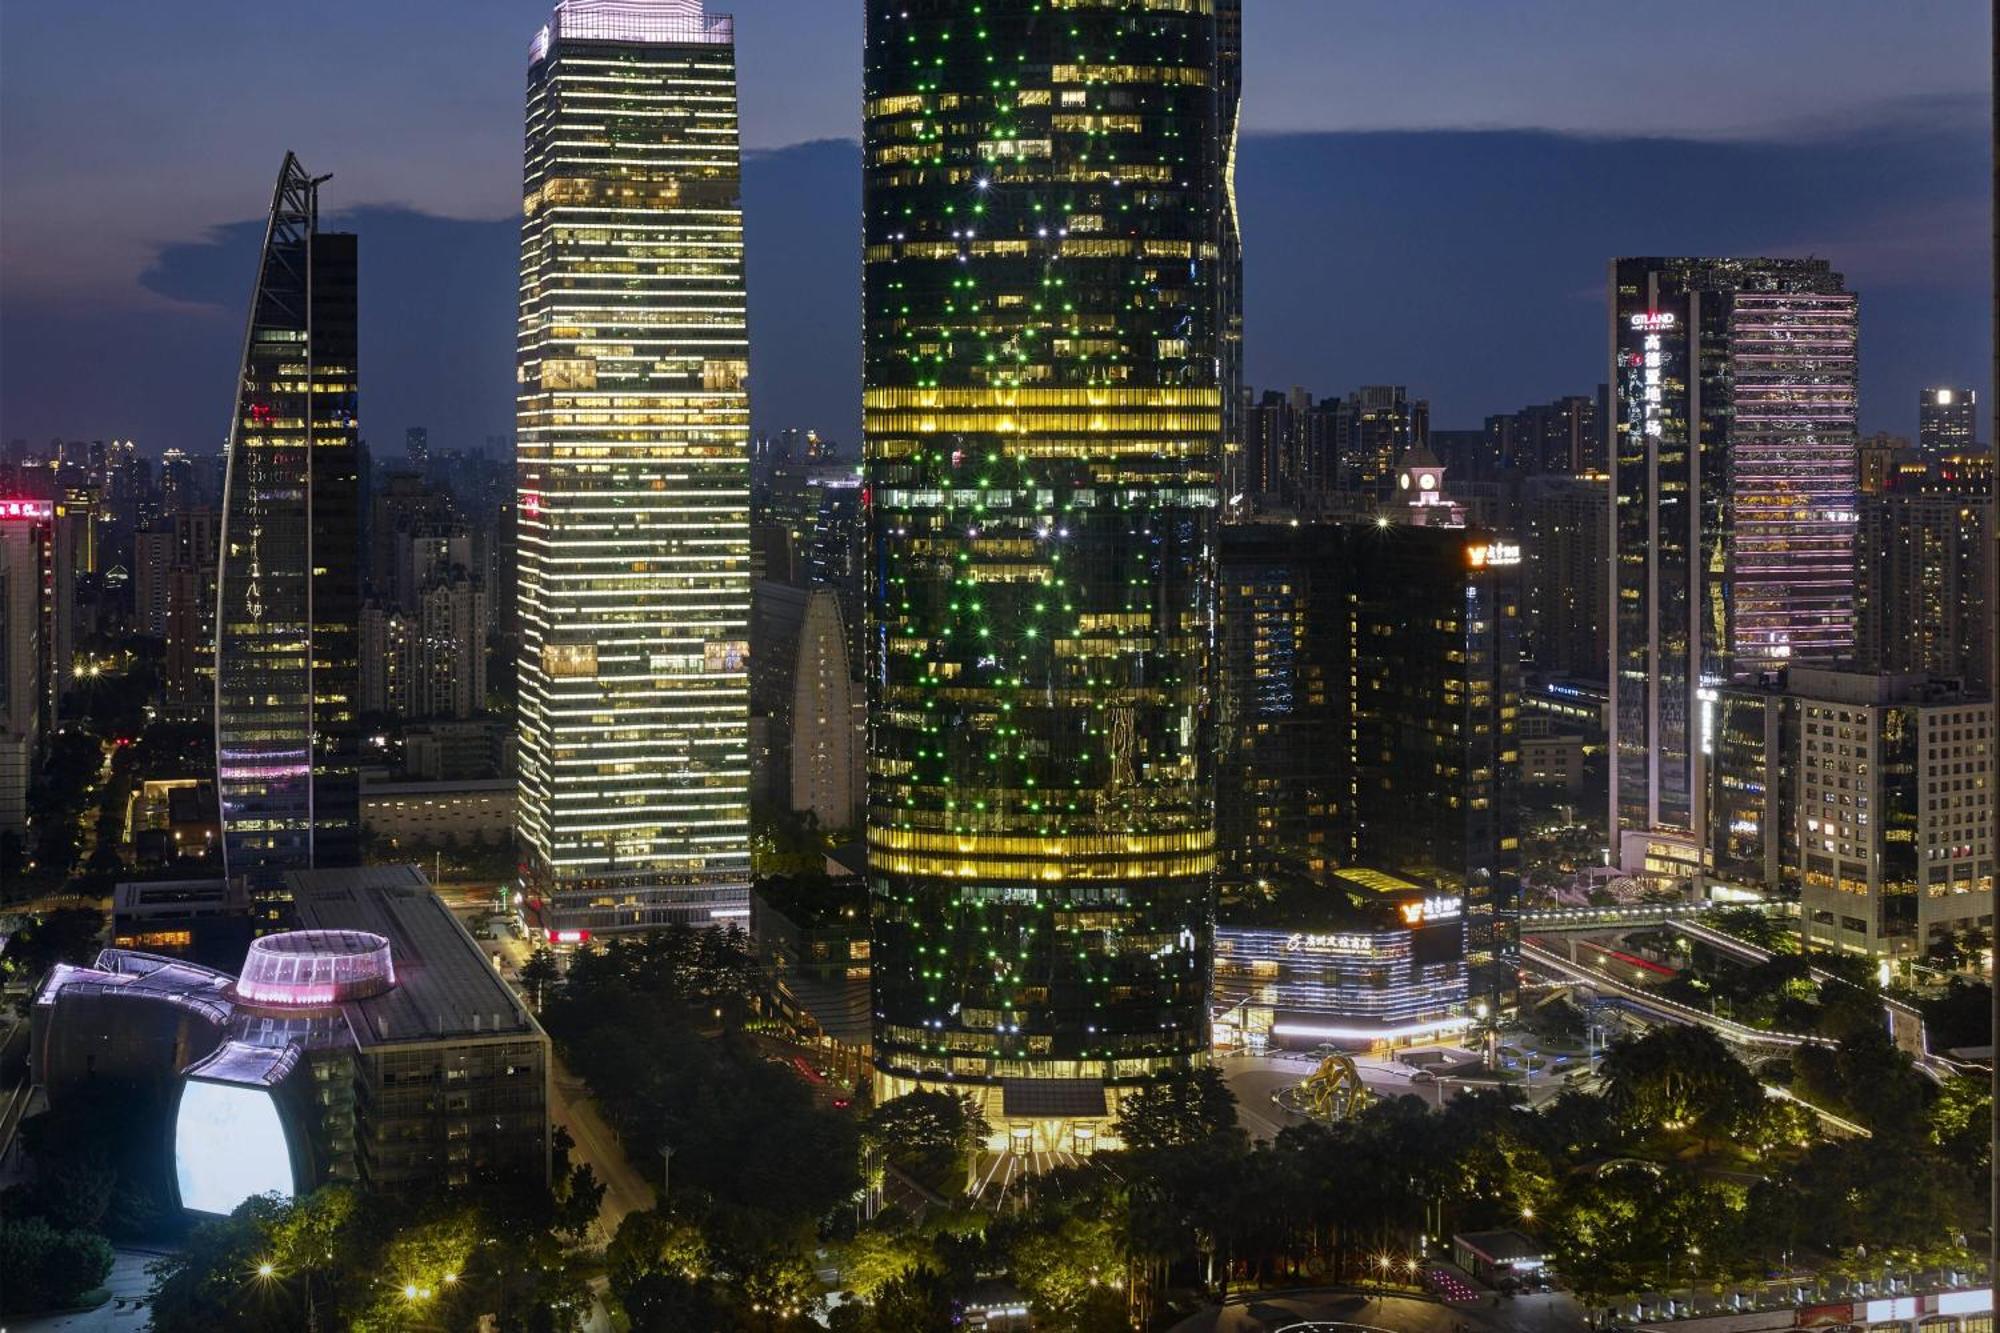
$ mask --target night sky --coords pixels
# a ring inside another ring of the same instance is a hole
[[[1247,0],[1248,98],[1243,169],[1251,383],[1336,394],[1365,382],[1400,382],[1431,398],[1438,427],[1474,426],[1485,414],[1592,388],[1602,376],[1604,262],[1616,253],[1816,253],[1831,258],[1863,298],[1863,428],[1913,433],[1917,387],[1931,381],[1987,386],[1988,348],[1988,8],[1974,0],[1694,0],[1655,5],[1573,0]],[[381,452],[397,452],[405,424],[428,424],[434,450],[511,434],[515,240],[525,50],[547,7],[532,0],[352,0],[312,7],[213,0],[72,0],[0,6],[0,438],[136,436],[146,448],[212,449],[224,436],[262,209],[286,148],[331,180],[321,205],[362,233],[364,431]],[[755,413],[758,429],[813,424],[851,441],[858,413],[859,0],[736,0],[745,130]]]

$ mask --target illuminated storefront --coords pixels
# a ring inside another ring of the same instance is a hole
[[[1039,0],[991,0],[977,13],[955,0],[915,0],[868,12],[865,66],[865,473],[870,545],[870,848],[878,1094],[891,1096],[920,1082],[983,1089],[990,1119],[1044,1147],[1112,1114],[1117,1090],[1205,1057],[1210,878],[1215,866],[1211,660],[1215,528],[1221,500],[1225,149],[1217,92],[1227,61],[1212,6],[1074,7],[1053,16]]]
[[[1310,1049],[1325,1043],[1354,1049],[1421,1044],[1449,1037],[1465,1029],[1468,1004],[1464,907],[1461,897],[1374,870],[1340,871],[1327,886],[1288,885],[1268,899],[1221,907],[1216,932],[1214,1040],[1220,1049]]]
[[[606,931],[747,920],[749,865],[748,621],[750,604],[747,341],[733,22],[692,0],[563,0],[533,44],[528,80],[518,350],[520,833],[526,846],[524,891],[541,924],[560,930]]]

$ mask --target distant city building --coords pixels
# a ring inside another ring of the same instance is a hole
[[[1430,430],[1428,401],[1409,398],[1404,386],[1365,386],[1338,401],[1335,447],[1338,473],[1335,489],[1371,494],[1386,499],[1393,489],[1397,463],[1415,446],[1428,446]]]
[[[866,690],[849,666],[840,599],[831,588],[805,589],[764,582],[754,597],[751,714],[758,797],[783,811],[812,814],[824,830],[851,829],[860,826],[866,791]]]
[[[549,1174],[548,1039],[481,949],[413,866],[285,873],[294,928],[257,938],[237,974],[142,951],[106,948],[90,968],[57,965],[32,1006],[31,1072],[57,1115],[91,1082],[172,1078],[182,1083],[172,1126],[159,1125],[159,1142],[172,1144],[180,1202],[193,1213],[226,1214],[254,1193],[298,1196],[326,1182],[349,1182],[382,1195],[508,1181],[546,1183]],[[194,909],[193,886],[182,886],[183,905]]]
[[[1989,691],[1992,685],[1991,650],[1992,512],[1988,486],[1947,488],[1943,485],[1866,494],[1860,500],[1857,552],[1855,661],[1863,672],[1922,673],[1962,680],[1975,690]]]
[[[1695,769],[1702,689],[1779,665],[1831,663],[1853,653],[1856,498],[1856,299],[1823,260],[1634,258],[1612,263],[1610,355],[1614,398],[1612,665],[1614,752],[1610,814],[1614,849],[1631,833],[1635,847],[1677,837],[1699,841],[1708,821]]]
[[[1267,391],[1241,414],[1243,492],[1246,499],[1263,504],[1296,503],[1327,495],[1339,486],[1338,433],[1341,419],[1339,399],[1314,400],[1303,388],[1294,388],[1288,393]]]
[[[1526,655],[1538,675],[1603,679],[1609,667],[1611,496],[1609,480],[1603,477],[1540,476],[1530,479],[1524,487],[1522,541],[1525,562],[1523,640]]]
[[[524,887],[548,926],[600,932],[747,919],[749,878],[748,623],[750,614],[747,347],[733,21],[685,0],[639,6],[563,0],[533,43],[528,71],[518,359],[520,836],[524,845]]]
[[[221,536],[215,672],[217,771],[226,870],[235,876],[350,864],[359,857],[354,718],[358,691],[359,533],[356,392],[356,245],[354,236],[319,231],[318,184],[289,153],[279,173],[252,303],[230,441]]]
[[[171,528],[141,530],[134,537],[133,593],[134,607],[132,627],[135,633],[155,638],[165,639],[169,614],[169,593],[176,543]]]
[[[1604,423],[1600,414],[1608,400],[1608,388],[1602,385],[1598,396],[1567,396],[1549,404],[1528,406],[1513,414],[1489,416],[1484,426],[1490,453],[1502,467],[1531,475],[1579,475],[1602,472],[1606,466]]]
[[[1970,451],[1978,446],[1978,403],[1976,391],[1968,388],[1928,387],[1920,390],[1919,411],[1918,447],[1927,458]]]
[[[924,1085],[972,1092],[1015,1151],[1075,1150],[1109,1125],[1122,1092],[1205,1059],[1214,835],[1213,554],[1223,481],[1222,214],[1227,205],[1223,43],[1213,5],[1070,7],[1057,17],[1042,0],[988,0],[974,24],[959,0],[912,0],[868,10],[864,62],[864,434],[870,513],[870,766],[868,839],[878,1100]],[[1043,306],[1058,273],[1062,308]]]
[[[427,465],[429,458],[428,431],[426,427],[412,426],[405,429],[405,456],[409,463],[420,469]]]
[[[381,780],[365,776],[361,788],[361,817],[364,834],[395,854],[409,855],[429,849],[505,845],[511,840],[515,785],[513,776],[440,780]]]

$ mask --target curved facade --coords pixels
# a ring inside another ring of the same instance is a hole
[[[1114,1088],[1196,1060],[1204,1047],[1215,845],[1210,692],[1214,553],[1222,448],[1220,211],[1225,201],[1217,18],[1205,1],[1119,0],[1082,6],[1031,0],[912,0],[868,13],[865,74],[865,428],[869,541],[870,778],[868,811],[876,1056],[885,1094],[944,1080],[1007,1090],[989,1114],[1088,1118]]]
[[[226,870],[232,875],[351,864],[359,859],[358,784],[352,744],[357,695],[358,540],[356,237],[318,231],[318,184],[289,153],[277,180],[246,337],[228,451],[217,587],[215,708],[218,786]]]

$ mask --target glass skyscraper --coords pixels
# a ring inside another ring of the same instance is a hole
[[[1039,0],[907,0],[868,10],[864,75],[864,419],[869,537],[870,788],[867,820],[878,1097],[925,1085],[974,1089],[1015,1146],[1069,1147],[1092,1136],[1123,1088],[1200,1059],[1205,1050],[1215,839],[1211,671],[1224,392],[1220,338],[1225,153],[1217,18],[1209,6],[1134,0],[1055,9]]]
[[[749,864],[748,641],[749,602],[747,340],[733,22],[692,0],[563,0],[533,44],[528,75],[518,363],[519,830],[526,846],[523,888],[548,925],[562,931],[601,931],[747,920]]]
[[[356,755],[359,473],[357,458],[356,237],[318,230],[318,184],[288,153],[277,180],[250,314],[227,456],[217,595],[215,713],[218,783],[226,873],[257,876],[293,869],[354,864],[360,855]]]
[[[1713,742],[1717,685],[1790,664],[1825,665],[1853,653],[1857,506],[1858,302],[1824,260],[1640,258],[1613,261],[1611,277],[1611,369],[1614,388],[1611,678],[1614,758],[1611,803],[1614,848],[1623,833],[1703,836],[1707,790],[1696,769]]]

